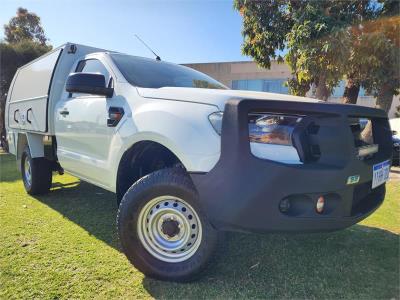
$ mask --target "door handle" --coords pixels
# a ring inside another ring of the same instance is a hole
[[[69,115],[69,111],[67,110],[63,110],[59,112],[60,114],[64,116]]]
[[[29,113],[30,111],[33,112],[32,108],[30,108],[27,110],[26,117],[27,122],[31,124],[31,120],[29,120]]]
[[[16,117],[16,113],[19,112],[19,109],[18,109],[14,111],[14,120],[16,123],[20,123],[19,122]]]

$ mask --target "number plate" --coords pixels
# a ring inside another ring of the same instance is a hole
[[[388,159],[387,161],[382,162],[373,166],[373,172],[372,189],[373,189],[382,184],[386,182],[389,178],[390,167],[390,163]]]

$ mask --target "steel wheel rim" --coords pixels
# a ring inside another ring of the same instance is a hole
[[[200,245],[202,237],[202,226],[199,218],[193,207],[183,200],[177,197],[171,196],[160,196],[149,201],[140,211],[137,226],[137,230],[140,241],[147,251],[153,256],[160,260],[172,263],[185,261],[195,254]],[[174,231],[168,230],[172,228]]]
[[[24,171],[26,183],[30,186],[31,184],[32,175],[31,172],[31,167],[30,160],[26,157],[24,161]]]

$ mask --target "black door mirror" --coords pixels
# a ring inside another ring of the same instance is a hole
[[[92,73],[71,73],[68,77],[66,85],[66,91],[72,93],[84,93],[98,95],[102,95],[108,97],[112,97],[113,93],[113,88],[106,87],[105,79],[104,75],[100,74]]]

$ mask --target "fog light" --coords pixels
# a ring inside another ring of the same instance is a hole
[[[290,203],[289,199],[284,199],[280,201],[279,208],[282,213],[286,213],[290,208]]]
[[[323,212],[325,201],[323,196],[320,196],[317,201],[316,205],[316,209],[317,213],[321,214]]]

